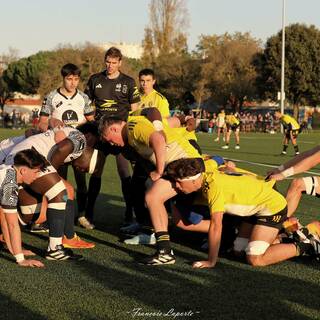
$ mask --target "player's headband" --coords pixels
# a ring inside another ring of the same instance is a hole
[[[201,173],[199,173],[193,176],[188,177],[181,179],[177,180],[180,181],[192,181],[198,179],[201,175]]]
[[[90,162],[89,169],[89,174],[92,174],[94,172],[97,162],[98,154],[98,150],[96,149],[94,149]]]

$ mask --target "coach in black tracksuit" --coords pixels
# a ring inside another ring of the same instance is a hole
[[[85,92],[96,107],[95,119],[98,120],[103,116],[113,116],[127,121],[129,111],[137,109],[140,98],[139,92],[134,79],[120,72],[120,68],[122,60],[122,55],[120,50],[112,46],[105,54],[105,58],[106,70],[102,72],[92,75],[89,80]],[[128,163],[120,153],[120,148],[111,145],[105,142],[99,144],[98,148],[102,150],[106,156],[109,154],[117,155],[117,162],[118,172],[121,180],[123,196],[126,204],[126,210],[125,219],[129,221],[132,219],[132,208],[129,194],[130,180],[131,179],[128,168]],[[89,184],[88,195],[88,199],[86,207],[86,217],[92,221],[94,205],[101,188],[101,176],[91,176]],[[85,205],[85,197],[78,195],[84,199],[83,207]]]

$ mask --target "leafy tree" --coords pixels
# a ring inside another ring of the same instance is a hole
[[[13,94],[9,89],[8,83],[4,80],[3,74],[4,72],[7,68],[9,64],[17,60],[18,58],[18,52],[17,50],[13,48],[9,48],[8,53],[4,54],[0,56],[0,110],[4,111],[3,110],[5,104],[8,99],[12,98],[12,94]]]
[[[294,113],[297,118],[299,106],[304,105],[311,105],[315,106],[319,101],[320,97],[320,31],[313,25],[309,26],[302,24],[292,24],[286,28],[285,53],[285,88],[286,100],[294,106]],[[282,30],[279,33],[269,38],[267,41],[264,51],[257,56],[255,62],[258,74],[257,82],[259,90],[261,96],[275,100],[277,92],[281,90],[281,60]]]
[[[192,61],[192,57],[187,51],[187,39],[186,32],[188,25],[188,14],[185,0],[152,0],[149,9],[149,17],[150,23],[145,29],[145,36],[143,42],[144,54],[143,52],[142,62],[145,67],[150,67],[155,70],[157,79],[158,89],[166,96],[169,101],[171,106],[178,104],[181,100],[184,92],[194,90],[196,67]]]
[[[53,53],[49,52],[44,52],[40,51],[40,52],[27,58],[23,58],[10,64],[3,74],[3,79],[8,85],[9,91],[16,91],[27,94],[32,94],[37,93],[40,83],[40,76],[43,72],[47,72],[47,65],[48,57]]]
[[[260,49],[260,42],[251,37],[249,33],[241,33],[237,32],[232,35],[226,33],[222,35],[201,36],[197,49],[198,58],[202,60],[201,67],[201,80],[198,84],[196,92],[198,99],[211,97],[216,102],[223,105],[230,104],[236,110],[241,108],[245,100],[255,98],[256,94],[255,79],[256,81],[256,72],[253,63],[253,59]]]
[[[60,71],[62,66],[67,63],[73,63],[80,67],[81,71],[81,80],[80,89],[83,89],[91,74],[104,70],[104,50],[87,42],[86,44],[77,46],[66,45],[57,47],[54,51],[40,52],[27,58],[24,58],[9,64],[8,68],[5,70],[3,79],[7,85],[7,88],[10,92],[17,91],[27,94],[32,94],[37,93],[43,96],[61,85],[61,76]],[[135,59],[129,59],[125,57],[122,66],[122,71],[136,78],[139,66],[140,68],[140,61]]]

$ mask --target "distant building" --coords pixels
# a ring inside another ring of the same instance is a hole
[[[110,42],[106,42],[108,43],[104,43],[97,46],[101,47],[101,48],[106,51],[107,50],[111,47],[116,47],[121,50],[122,54],[127,57],[130,58],[139,59],[142,57],[143,51],[143,47],[139,44],[131,44],[123,42],[116,43]]]
[[[4,108],[4,112],[11,113],[14,109],[20,112],[27,112],[31,113],[33,109],[40,109],[41,107],[42,101],[40,95],[26,95],[19,93],[15,92],[13,98],[6,101]]]

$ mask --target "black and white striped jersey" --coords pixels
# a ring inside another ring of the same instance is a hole
[[[17,212],[18,194],[18,189],[17,178],[15,169],[11,166],[5,165],[0,165],[0,195],[1,207],[4,213],[13,213]]]

